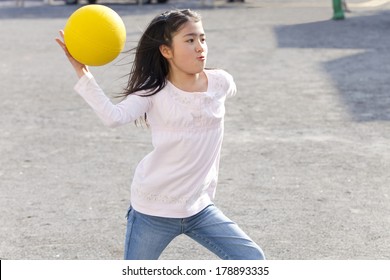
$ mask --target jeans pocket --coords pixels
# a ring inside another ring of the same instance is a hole
[[[133,209],[132,206],[130,206],[127,211],[126,216],[125,215],[126,220],[128,220],[130,213]]]

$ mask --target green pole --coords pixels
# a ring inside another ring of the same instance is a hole
[[[336,20],[341,20],[345,18],[343,9],[342,4],[342,0],[333,0],[333,12],[334,10],[333,19]]]

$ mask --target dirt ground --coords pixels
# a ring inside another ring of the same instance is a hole
[[[263,249],[268,259],[390,259],[390,82],[390,39],[388,32],[390,25],[390,4],[375,6],[375,1],[349,1],[351,11],[344,21],[333,21],[331,1],[263,1],[247,0],[245,4],[216,1],[215,8],[209,3],[204,7],[197,0],[187,1],[171,0],[168,4],[139,6],[132,3],[104,1],[124,18],[128,35],[126,50],[134,47],[144,27],[157,14],[172,7],[197,9],[202,15],[209,47],[208,67],[226,68],[234,77],[240,92],[227,102],[226,127],[216,204],[245,230]],[[0,259],[122,259],[126,223],[125,216],[130,197],[130,182],[137,163],[151,148],[149,131],[130,125],[115,129],[106,128],[73,89],[77,79],[54,39],[72,12],[81,5],[67,6],[58,1],[51,5],[29,0],[24,8],[17,8],[12,1],[0,1],[0,214]],[[96,78],[109,95],[113,96],[124,87],[130,68],[130,55],[123,54],[111,64],[91,69]],[[175,240],[162,255],[162,259],[216,259],[213,255],[188,238],[184,236]]]

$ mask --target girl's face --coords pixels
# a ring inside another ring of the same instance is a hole
[[[207,47],[205,33],[201,21],[195,22],[192,20],[188,20],[182,27],[172,38],[172,47],[162,46],[160,49],[163,55],[169,62],[171,75],[180,74],[194,75],[202,72],[206,64],[208,48]]]

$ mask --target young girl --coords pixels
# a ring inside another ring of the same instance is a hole
[[[127,217],[128,221],[125,244],[125,259],[142,260],[157,259],[172,240],[180,234],[185,234],[210,250],[222,259],[265,259],[262,250],[233,222],[225,216],[213,203],[217,184],[220,154],[224,128],[225,98],[235,94],[236,86],[231,76],[223,70],[210,70],[205,68],[208,49],[205,34],[200,17],[197,13],[189,10],[173,10],[164,13],[154,18],[142,36],[135,50],[135,58],[123,101],[115,105],[109,99],[98,85],[87,67],[73,59],[60,39],[56,39],[65,52],[80,79],[74,87],[107,126],[114,127],[141,119],[151,128],[153,150],[137,166],[131,187],[131,205]]]

